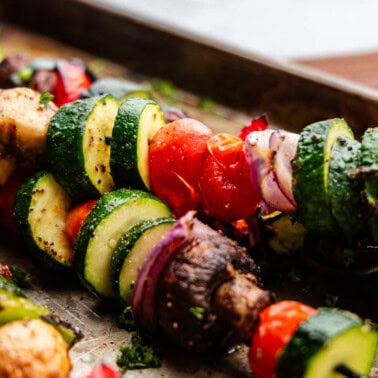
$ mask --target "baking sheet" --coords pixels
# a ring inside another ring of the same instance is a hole
[[[46,306],[60,315],[66,320],[81,328],[86,338],[70,351],[75,367],[71,378],[81,378],[96,363],[103,360],[114,364],[120,344],[130,342],[130,334],[119,328],[115,319],[109,308],[75,282],[53,282],[51,276],[45,274],[29,259],[22,246],[3,233],[0,237],[0,261],[9,264],[17,264],[32,274],[32,287],[27,290],[27,295],[36,302]],[[246,355],[247,349],[243,347],[222,358],[215,358],[211,361],[199,361],[186,353],[167,349],[163,361],[163,368],[131,371],[126,372],[124,377],[155,377],[159,376],[171,378],[184,377],[250,377]],[[136,70],[124,65],[115,64],[47,38],[27,32],[5,23],[3,35],[0,42],[5,51],[18,51],[25,49],[35,56],[79,56],[91,64],[102,65],[102,74],[135,78]],[[197,105],[200,97],[189,92],[176,89],[178,93],[174,105],[182,106],[195,118],[200,119],[216,131],[235,132],[253,116],[264,110],[270,115],[270,111],[282,106],[275,95],[267,93],[265,100],[261,102],[266,106],[263,110],[258,106],[243,107],[236,110],[220,105],[215,106],[211,112],[201,111]],[[376,101],[370,92],[358,91],[358,97],[355,93],[343,92],[339,89],[331,97],[342,107],[349,105],[356,111],[355,101],[361,104],[360,111],[353,115],[360,120],[357,130],[375,118],[378,123],[378,111]],[[298,121],[304,122],[306,109],[312,116],[323,117],[329,114],[327,109],[321,108],[316,99],[329,91],[321,86],[312,86],[315,82],[301,78],[307,86],[312,88],[311,97],[315,101],[308,103],[298,102],[296,96],[285,98],[285,113],[295,112]],[[299,129],[299,123],[291,123],[292,117],[282,118],[273,116],[275,125],[294,130]],[[263,75],[255,85],[265,86]],[[378,369],[372,371],[372,377],[378,377]],[[286,293],[282,292],[279,296],[285,297]],[[287,90],[282,87],[282,95]],[[255,101],[251,97],[251,103]]]
[[[33,30],[119,63],[136,72],[146,74],[151,77],[161,77],[168,78],[181,88],[201,96],[206,96],[216,99],[228,107],[249,113],[268,112],[270,117],[275,123],[298,130],[308,123],[324,118],[345,117],[359,135],[367,127],[378,123],[378,92],[333,76],[329,75],[285,61],[269,59],[263,56],[257,56],[228,44],[217,43],[181,29],[160,24],[133,12],[119,12],[115,9],[109,9],[101,2],[86,0],[17,0],[1,0],[0,11],[5,20],[21,25],[29,30]]]

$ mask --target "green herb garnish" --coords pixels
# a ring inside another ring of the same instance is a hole
[[[31,81],[33,74],[33,70],[30,66],[26,66],[18,71],[17,74],[18,80],[19,78],[20,83],[25,84],[31,83],[29,82]]]
[[[119,325],[123,328],[130,332],[131,331],[135,331],[136,329],[135,323],[133,318],[132,313],[131,306],[126,306],[123,311],[119,317]]]
[[[191,312],[193,316],[199,320],[203,320],[205,312],[205,309],[203,307],[195,306],[197,307],[192,307],[190,308],[190,312]]]
[[[48,92],[42,92],[40,96],[39,103],[45,106],[46,107],[48,107],[50,102],[54,99],[54,95]]]
[[[116,363],[121,369],[124,374],[127,370],[160,367],[161,365],[161,360],[160,351],[156,345],[148,345],[141,337],[137,332],[132,332],[132,346],[125,345],[121,345],[119,349],[120,353],[117,357]]]
[[[152,85],[154,89],[167,99],[173,102],[177,101],[178,95],[177,96],[177,91],[174,85],[169,81],[163,79],[157,78],[152,81]]]
[[[208,98],[204,97],[199,99],[197,105],[198,109],[208,112],[210,112],[214,111],[215,104],[214,101]]]
[[[30,274],[22,270],[18,267],[14,265],[9,267],[10,270],[12,274],[13,282],[18,286],[22,288],[24,288],[30,286]]]

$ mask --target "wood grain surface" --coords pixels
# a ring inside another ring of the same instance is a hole
[[[298,61],[298,63],[332,74],[342,77],[370,88],[378,90],[378,50],[375,52],[360,54],[343,56],[325,57],[315,59]]]

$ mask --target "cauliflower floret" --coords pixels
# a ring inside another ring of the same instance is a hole
[[[71,370],[72,366],[68,353],[68,346],[58,331],[52,326],[41,320],[24,320],[8,323],[0,328],[0,378],[68,378]]]

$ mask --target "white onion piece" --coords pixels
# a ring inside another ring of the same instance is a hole
[[[273,209],[285,212],[291,211],[294,208],[293,205],[283,193],[277,183],[273,168],[273,154],[270,148],[270,138],[274,130],[268,129],[263,131],[256,131],[249,134],[245,141],[245,155],[250,169],[251,179],[257,181],[259,185],[261,195],[264,201]]]
[[[293,133],[283,130],[276,130],[271,134],[270,143],[270,148],[273,153],[273,170],[275,174],[278,186],[294,207],[295,209],[296,205],[292,189],[292,169],[291,162],[295,155],[299,138],[299,134]]]

